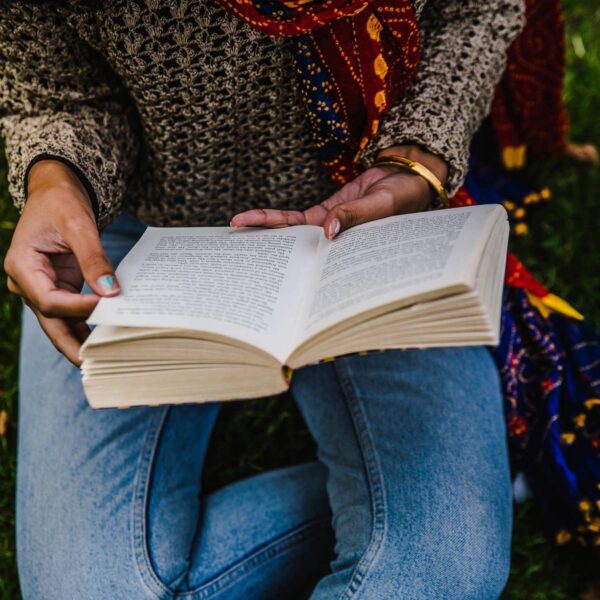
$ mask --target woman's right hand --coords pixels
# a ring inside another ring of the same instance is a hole
[[[76,365],[80,365],[79,352],[81,344],[90,333],[85,320],[91,313],[101,296],[114,296],[120,292],[112,267],[103,250],[89,197],[81,182],[69,167],[59,161],[41,160],[31,168],[28,180],[28,198],[14,234],[4,262],[10,291],[20,296],[36,315],[43,329],[56,348]],[[94,293],[80,294],[84,280]]]

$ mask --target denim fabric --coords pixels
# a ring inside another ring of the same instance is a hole
[[[17,496],[17,557],[24,600],[275,599],[309,598],[313,600],[490,599],[499,597],[508,576],[512,505],[502,403],[497,372],[488,351],[480,347],[398,351],[348,357],[298,370],[292,378],[292,392],[318,447],[318,460],[256,475],[207,494],[201,488],[201,471],[219,403],[91,410],[83,394],[79,372],[54,349],[27,308],[24,314],[21,354]],[[110,260],[117,264],[144,229],[129,217],[121,217],[102,236]]]

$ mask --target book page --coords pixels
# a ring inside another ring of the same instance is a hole
[[[303,317],[304,327],[300,342],[333,325],[360,313],[393,302],[459,284],[472,285],[482,250],[494,224],[505,212],[503,208],[495,206],[474,206],[391,217],[357,226],[344,232],[332,241],[323,240],[320,245],[318,264],[319,278],[312,293],[313,297]]]
[[[282,361],[289,353],[292,343],[290,332],[297,331],[297,321],[307,288],[307,280],[313,276],[318,245],[323,233],[320,227],[299,226],[279,229],[213,227],[197,228],[149,228],[119,266],[117,275],[122,291],[118,297],[101,299],[88,323],[122,326],[195,329],[232,337],[261,348]]]

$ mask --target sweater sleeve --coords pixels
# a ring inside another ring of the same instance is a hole
[[[471,139],[490,109],[495,87],[500,79],[505,66],[507,47],[524,26],[524,0],[430,0],[424,8],[420,21],[422,36],[421,64],[409,88],[400,101],[383,115],[378,133],[369,141],[362,154],[362,162],[368,168],[379,151],[396,144],[416,144],[445,160],[449,168],[446,190],[452,196],[462,184],[466,175]]]
[[[17,2],[7,2],[0,13],[0,137],[4,138],[8,167],[9,191],[17,207],[22,210],[27,198],[27,179],[30,168],[41,159],[50,158],[64,162],[72,168],[85,186],[92,201],[98,226],[102,228],[110,222],[121,205],[129,178],[133,171],[139,144],[132,125],[134,117],[133,108],[116,75],[93,48],[82,40],[77,34],[48,3]]]

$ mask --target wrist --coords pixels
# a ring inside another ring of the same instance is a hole
[[[58,190],[69,195],[74,195],[88,206],[93,207],[88,193],[79,178],[71,168],[64,163],[57,160],[49,159],[45,159],[37,162],[33,165],[29,171],[27,179],[27,193],[28,201],[31,196],[39,196],[50,190]]]
[[[398,145],[389,147],[382,150],[376,155],[376,159],[386,156],[394,155],[398,155],[420,163],[432,172],[440,181],[444,186],[448,177],[448,164],[441,158],[424,150],[420,146],[407,144],[405,145]]]

